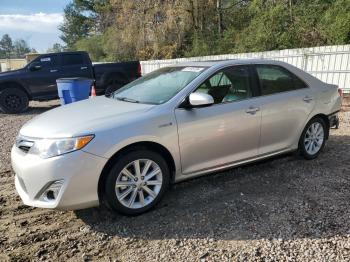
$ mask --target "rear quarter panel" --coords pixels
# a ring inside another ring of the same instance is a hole
[[[338,93],[337,86],[329,84],[323,82],[317,78],[302,70],[298,68],[286,63],[280,62],[280,64],[296,75],[300,78],[307,83],[311,90],[311,94],[314,100],[315,104],[312,111],[305,122],[302,126],[299,131],[299,136],[295,137],[294,147],[297,148],[300,136],[304,128],[309,121],[315,116],[319,114],[329,115],[340,110],[341,106],[341,99]]]
[[[310,118],[318,114],[323,114],[328,115],[340,110],[341,106],[341,99],[338,93],[337,86],[335,85],[325,83],[317,78],[302,70],[298,68],[286,63],[280,62],[282,66],[286,67],[290,71],[295,74],[308,84],[308,85],[312,90],[313,97],[316,101],[316,106],[314,107],[314,111],[310,114]]]

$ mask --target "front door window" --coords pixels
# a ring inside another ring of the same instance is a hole
[[[245,66],[237,66],[233,67],[227,68],[218,72],[212,76],[198,87],[195,92],[199,92],[208,94],[212,96],[214,100],[214,104],[226,103],[231,102],[247,99],[252,97],[252,92],[251,81],[249,72],[249,68]]]

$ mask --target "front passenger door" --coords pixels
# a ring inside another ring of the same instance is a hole
[[[31,63],[35,63],[39,68],[36,70],[30,70],[28,65],[27,68],[27,72],[23,80],[27,83],[34,97],[38,97],[38,98],[42,97],[46,99],[53,98],[58,96],[56,85],[56,79],[60,77],[59,66],[59,60],[57,55],[47,54],[36,59]]]
[[[261,114],[255,93],[252,88],[254,84],[250,75],[250,70],[248,66],[234,66],[219,71],[200,85],[194,92],[203,92],[213,96],[215,103],[210,106],[187,109],[183,108],[177,108],[175,112],[178,128],[179,144],[181,157],[182,169],[183,174],[189,174],[203,171],[231,164],[257,156],[259,143]]]

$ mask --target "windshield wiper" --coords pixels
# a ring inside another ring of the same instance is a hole
[[[128,102],[135,103],[139,103],[139,101],[137,100],[125,97],[116,97],[117,100]]]

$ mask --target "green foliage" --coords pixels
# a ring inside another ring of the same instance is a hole
[[[1,39],[0,42],[0,49],[3,57],[6,58],[10,58],[14,47],[13,46],[12,40],[10,36],[8,34],[4,34]]]
[[[25,40],[21,39],[20,39],[13,41],[11,37],[7,34],[4,34],[1,39],[0,42],[0,59],[3,58],[21,58],[25,57],[25,54],[29,53],[36,50],[30,48]]]
[[[94,35],[96,36],[86,37],[88,38],[83,38],[77,41],[74,46],[74,49],[78,51],[84,51],[88,52],[92,61],[104,61],[106,60],[106,56],[103,49],[101,42],[103,42],[103,37],[99,35]]]
[[[109,61],[139,59],[160,59],[187,56],[199,56],[228,53],[263,51],[280,49],[306,47],[330,44],[345,44],[350,43],[350,0],[177,0],[146,0],[134,1],[112,0],[75,0],[65,8],[65,21],[61,28],[63,34],[62,38],[70,50],[83,50],[88,51],[94,61]]]
[[[185,57],[204,56],[208,55],[209,54],[216,54],[221,52],[217,52],[217,50],[221,45],[217,42],[218,36],[216,35],[212,35],[206,36],[202,34],[196,33],[194,33],[194,35],[192,39],[190,47],[184,54]]]
[[[109,0],[74,0],[66,6],[64,10],[64,22],[59,28],[62,33],[61,38],[67,45],[67,49],[74,50],[77,42],[84,38],[97,34],[104,31],[110,25],[107,18],[110,11],[110,7]]]
[[[61,39],[66,43],[68,48],[72,48],[77,41],[83,37],[87,37],[90,30],[90,23],[89,18],[82,14],[82,12],[78,10],[74,3],[70,3],[64,8],[65,19],[64,23],[58,28],[63,32]]]
[[[321,22],[321,27],[323,31],[324,35],[327,40],[327,43],[332,44],[350,44],[350,0],[338,0],[327,10]]]
[[[54,43],[52,47],[47,49],[47,53],[56,53],[65,51],[65,47],[63,46],[59,43]]]
[[[32,51],[31,50],[28,45],[26,41],[22,39],[18,40],[17,40],[14,42],[12,54],[13,52],[14,56],[19,58],[28,53]]]

